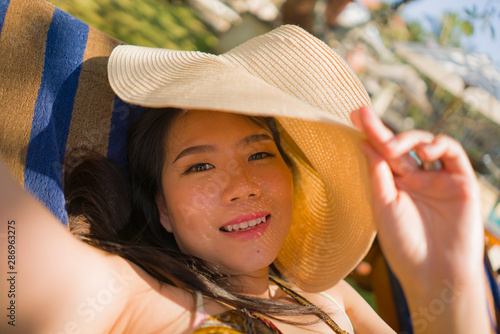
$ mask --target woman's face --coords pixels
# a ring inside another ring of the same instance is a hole
[[[163,195],[157,195],[157,201],[162,224],[168,231],[173,233],[178,245],[183,252],[203,259],[223,273],[235,275],[246,274],[266,268],[276,257],[289,231],[292,215],[293,184],[291,171],[280,155],[270,130],[243,116],[217,112],[191,111],[177,117],[173,122],[166,139],[166,156],[162,179]]]

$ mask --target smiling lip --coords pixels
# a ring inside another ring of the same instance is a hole
[[[262,235],[269,225],[271,217],[269,213],[265,212],[254,212],[256,213],[246,214],[238,217],[228,222],[221,227],[220,230],[225,235],[236,239],[245,241],[257,238]]]

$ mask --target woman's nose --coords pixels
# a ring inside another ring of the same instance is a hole
[[[238,201],[245,200],[250,198],[259,197],[261,194],[261,190],[256,181],[256,177],[251,175],[244,171],[240,171],[236,174],[230,176],[229,182],[227,186],[224,190],[222,196],[222,200],[226,203],[232,203]]]

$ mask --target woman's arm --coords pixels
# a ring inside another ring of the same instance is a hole
[[[132,268],[121,258],[109,255],[85,244],[70,235],[49,211],[28,194],[13,180],[4,164],[0,160],[0,229],[1,243],[0,252],[1,284],[0,295],[1,315],[0,332],[5,333],[94,333],[105,332],[107,326],[117,320],[124,306],[131,277]]]
[[[381,247],[389,264],[401,283],[409,304],[415,333],[487,333],[491,331],[486,305],[483,261],[484,233],[480,210],[479,192],[476,177],[465,153],[459,143],[446,136],[435,137],[430,133],[416,130],[396,135],[386,128],[370,108],[363,108],[352,113],[352,121],[367,135],[368,143],[363,148],[368,160],[372,178],[372,191],[374,215],[378,230]],[[428,171],[416,168],[404,161],[410,150],[415,150],[423,162],[439,160],[443,169]]]
[[[143,333],[147,332],[190,333],[193,319],[194,299],[189,293],[173,286],[162,284],[135,265],[118,256],[107,253],[84,243],[71,235],[47,209],[22,189],[11,177],[6,167],[0,159],[0,267],[1,271],[0,296],[1,313],[0,333],[49,333],[54,334],[95,333]]]

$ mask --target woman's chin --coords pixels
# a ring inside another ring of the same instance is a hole
[[[235,260],[234,263],[225,263],[222,267],[221,265],[217,266],[217,270],[222,273],[233,276],[242,276],[259,277],[263,275],[267,276],[268,274],[269,267],[273,262],[277,255],[277,251],[276,254],[263,255],[258,253],[254,254],[250,257],[242,256],[239,260]]]

